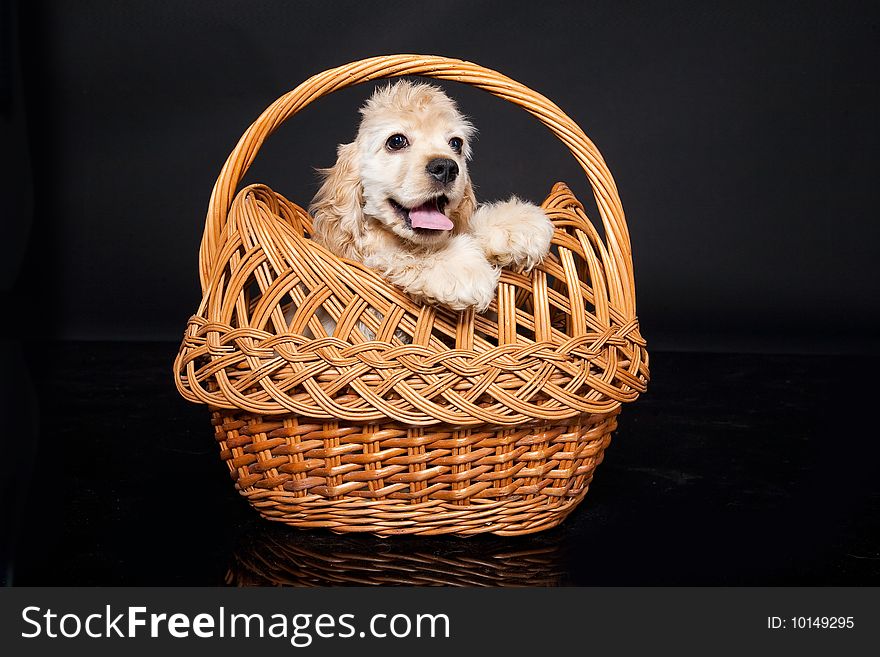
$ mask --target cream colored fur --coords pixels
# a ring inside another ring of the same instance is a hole
[[[454,102],[435,86],[402,81],[377,90],[361,110],[362,120],[354,142],[339,146],[336,165],[322,171],[324,181],[309,208],[314,217],[315,239],[338,255],[359,261],[374,269],[416,299],[460,310],[471,307],[484,312],[493,298],[502,266],[528,271],[540,262],[549,250],[553,227],[541,209],[533,204],[517,199],[477,206],[467,168],[474,128],[459,112]],[[449,200],[443,211],[455,227],[449,231],[413,230],[395,206],[411,209],[441,194]],[[446,186],[427,174],[426,165],[435,158],[451,159],[458,165],[458,176]],[[388,138],[397,134],[407,137],[408,147],[395,151],[385,146]],[[454,137],[463,140],[459,153],[449,143]]]

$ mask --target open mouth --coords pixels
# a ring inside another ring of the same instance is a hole
[[[443,213],[449,199],[444,195],[440,195],[412,208],[407,208],[391,198],[387,200],[405,222],[406,226],[416,232],[423,233],[430,233],[448,231],[454,227],[452,221]]]

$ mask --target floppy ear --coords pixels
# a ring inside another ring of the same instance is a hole
[[[456,232],[459,232],[468,230],[470,219],[476,208],[476,199],[470,179],[468,179],[465,188],[463,198],[455,210],[451,211],[450,216],[456,228]]]
[[[346,257],[353,257],[363,231],[363,193],[358,168],[358,152],[355,142],[339,146],[336,164],[330,168],[317,170],[325,178],[308,209],[314,218],[314,239],[338,255]]]

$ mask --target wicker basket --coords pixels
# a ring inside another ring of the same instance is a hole
[[[221,170],[210,201],[199,261],[203,300],[188,324],[174,367],[177,387],[185,399],[209,405],[221,453],[239,490],[264,517],[302,528],[324,527],[339,532],[371,532],[377,534],[528,534],[558,525],[581,501],[608,444],[622,403],[635,400],[648,381],[648,357],[636,317],[630,241],[616,186],[600,154],[581,130],[552,102],[509,78],[471,63],[434,56],[400,55],[361,60],[314,76],[272,104],[245,133]],[[307,212],[262,184],[235,191],[265,139],[286,120],[317,98],[357,83],[401,75],[418,75],[470,84],[524,108],[542,122],[570,149],[591,183],[604,231],[603,239],[567,186],[558,182],[542,205],[556,227],[551,255],[529,275],[503,271],[494,304],[482,315],[417,304],[368,268],[337,257],[308,239],[311,223]],[[337,322],[329,337],[314,312],[320,307]],[[284,310],[297,308],[288,322]]]

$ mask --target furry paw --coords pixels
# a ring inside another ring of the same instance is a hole
[[[512,197],[507,201],[498,202],[481,206],[471,217],[470,228],[483,250],[487,259],[494,264],[527,272],[539,264],[548,253],[554,229],[552,224],[541,208],[531,203]]]
[[[444,257],[439,257],[424,283],[424,293],[430,300],[444,305],[454,310],[462,310],[473,307],[479,312],[484,311],[494,298],[500,275],[500,269],[487,261],[478,243],[467,235],[460,235],[453,239],[444,251]]]
[[[494,298],[500,275],[500,268],[488,262],[479,244],[470,235],[458,235],[450,240],[446,247],[423,261],[419,275],[411,277],[404,283],[399,277],[397,282],[403,282],[405,291],[411,295],[432,303],[438,303],[458,311],[473,307],[479,312],[484,311]]]
[[[485,311],[494,299],[500,275],[500,269],[483,259],[481,263],[462,268],[457,272],[448,271],[438,276],[435,280],[430,293],[431,299],[454,310],[460,311],[472,307],[479,313]]]

